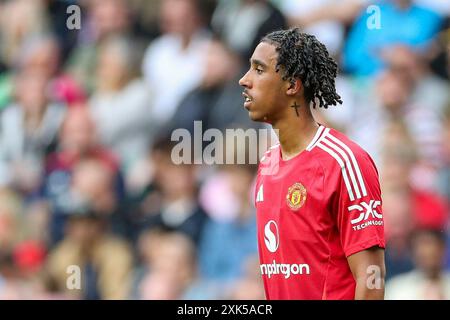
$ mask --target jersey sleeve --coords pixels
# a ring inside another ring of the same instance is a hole
[[[337,190],[334,201],[334,211],[341,242],[346,257],[374,246],[385,247],[384,228],[384,222],[382,204],[381,191],[377,169],[371,157],[366,153],[362,153],[358,154],[351,154],[342,167],[337,178]]]

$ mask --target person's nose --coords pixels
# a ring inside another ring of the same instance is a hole
[[[239,84],[244,87],[247,88],[251,88],[251,83],[249,75],[249,72],[248,72],[239,80]]]

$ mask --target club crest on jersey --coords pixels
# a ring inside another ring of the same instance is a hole
[[[288,205],[291,209],[296,211],[297,210],[303,206],[306,200],[307,192],[305,187],[300,183],[296,183],[289,187],[286,197],[286,201]]]

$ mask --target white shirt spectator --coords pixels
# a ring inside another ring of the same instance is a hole
[[[143,74],[146,81],[154,93],[154,105],[152,116],[158,123],[163,124],[169,120],[184,96],[199,85],[203,77],[204,60],[207,52],[207,44],[210,37],[208,33],[202,31],[194,35],[187,48],[183,48],[181,38],[172,34],[167,34],[158,38],[150,45],[145,54],[143,64]]]
[[[308,27],[304,28],[303,32],[315,35],[319,41],[322,41],[332,55],[339,53],[344,36],[344,26],[337,21],[328,20],[314,24]],[[314,11],[329,4],[335,3],[335,0],[317,0],[313,1],[301,0],[282,0],[280,6],[281,10],[287,17],[298,16],[307,16],[309,13]]]
[[[436,0],[414,0],[415,3],[420,6],[428,8],[442,15],[449,16],[450,16],[450,1]]]
[[[364,148],[373,158],[378,167],[382,168],[381,158],[381,154],[383,146],[383,133],[391,121],[391,117],[376,100],[372,103],[366,102],[355,105],[354,114],[348,133],[350,137]],[[441,159],[442,132],[443,127],[438,115],[432,110],[423,107],[416,104],[408,104],[403,111],[403,119],[418,148],[419,156],[427,161],[440,165]]]
[[[156,124],[152,123],[151,113],[152,109],[152,97],[150,92],[144,82],[140,80],[133,80],[121,90],[115,93],[99,93],[94,95],[90,101],[90,106],[99,136],[101,142],[115,152],[120,159],[122,164],[126,167],[143,158],[147,153],[151,139],[156,133]]]
[[[417,271],[411,271],[411,272],[399,275],[387,282],[385,298],[387,300],[448,300],[450,299],[450,274],[446,273],[442,274],[441,277],[437,283],[432,283],[421,273]]]
[[[65,107],[55,104],[50,104],[46,109],[39,127],[30,135],[25,132],[24,123],[24,111],[19,105],[13,104],[5,109],[0,118],[0,186],[12,183],[14,179],[14,174],[13,165],[18,164],[26,165],[22,168],[33,174],[39,175],[42,168],[45,149],[53,142],[56,137],[63,120],[66,111]]]

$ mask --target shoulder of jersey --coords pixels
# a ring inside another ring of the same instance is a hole
[[[339,164],[335,156],[336,155],[345,160],[347,158],[351,159],[354,158],[363,161],[367,155],[366,151],[356,143],[340,132],[330,128],[321,127],[315,138],[307,148],[308,152],[314,152],[317,157],[321,160],[330,161],[334,161]]]
[[[351,199],[359,199],[367,194],[365,183],[363,177],[363,170],[370,159],[367,154],[360,146],[338,131],[328,128],[324,128],[319,136],[309,147],[309,152],[314,152],[314,158],[318,160],[327,174],[337,174],[342,175]]]
[[[260,161],[261,166],[270,162],[269,160],[272,159],[273,161],[273,157],[279,157],[279,152],[280,144],[278,143],[268,149],[261,158]]]

